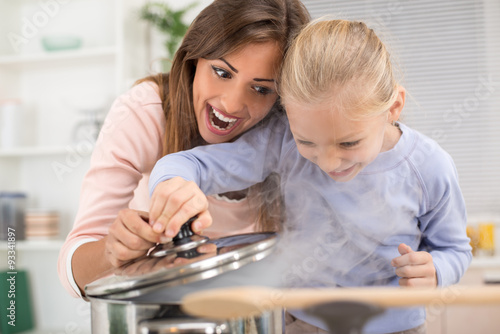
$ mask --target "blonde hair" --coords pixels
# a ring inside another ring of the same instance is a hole
[[[389,109],[396,97],[398,84],[393,73],[390,55],[383,43],[375,33],[362,22],[339,20],[315,20],[306,26],[298,35],[291,46],[284,61],[280,83],[280,94],[285,107],[287,103],[311,104],[331,99],[333,103],[349,114],[353,118],[374,116],[382,113]]]

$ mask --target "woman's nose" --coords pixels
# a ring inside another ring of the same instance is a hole
[[[244,110],[246,103],[245,98],[245,91],[241,88],[238,88],[225,92],[221,99],[221,102],[225,110],[224,111],[229,114],[235,114],[240,112]]]

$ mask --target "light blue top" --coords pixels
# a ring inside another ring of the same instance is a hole
[[[251,130],[234,142],[200,147],[164,157],[155,165],[150,178],[150,192],[160,182],[176,176],[196,182],[207,195],[242,189],[264,180],[272,171],[280,174],[286,209],[286,231],[290,237],[286,238],[293,261],[281,275],[283,284],[289,286],[398,286],[398,278],[390,262],[399,255],[397,248],[400,243],[406,243],[414,250],[425,250],[432,254],[439,286],[447,286],[458,282],[470,263],[472,255],[466,231],[466,215],[464,201],[459,187],[457,173],[452,159],[436,142],[403,124],[399,124],[403,134],[393,149],[381,153],[352,180],[344,183],[335,181],[314,164],[301,156],[297,149],[285,117],[274,116],[267,123]],[[365,328],[366,333],[388,333],[417,327],[425,322],[424,307],[387,309],[384,314],[370,321]],[[301,311],[291,312],[299,318],[326,329],[322,323]]]

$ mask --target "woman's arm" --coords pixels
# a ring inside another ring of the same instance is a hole
[[[143,255],[158,242],[166,242],[156,233],[152,229],[147,221],[148,217],[148,213],[129,209],[123,209],[119,214],[109,229],[109,234],[96,241],[85,243],[76,249],[71,259],[73,271],[73,275],[78,286],[83,295],[85,285],[95,280],[108,270],[118,267],[131,260],[139,257]]]
[[[145,231],[150,227],[140,216],[138,211],[118,214],[128,208],[138,199],[142,200],[143,204],[134,208],[148,209],[147,190],[142,199],[133,196],[147,177],[157,159],[161,156],[164,127],[164,118],[160,100],[153,85],[149,83],[143,83],[133,88],[115,101],[102,128],[91,159],[91,165],[83,181],[78,212],[75,223],[64,244],[59,255],[58,268],[59,277],[65,288],[74,296],[80,296],[85,285],[113,266],[119,265],[122,260],[128,258],[144,248],[145,244],[134,240],[130,246],[122,241],[135,239],[123,236],[127,231],[144,241],[153,242],[152,231]],[[107,237],[112,226],[117,227],[111,231],[113,238]],[[137,229],[141,225],[145,229]],[[131,246],[133,249],[123,250]]]
[[[71,258],[71,262],[72,274],[79,290],[80,296],[85,296],[84,289],[85,285],[95,280],[101,274],[113,268],[110,262],[103,256],[105,249],[105,245],[107,237],[105,235],[102,239],[85,243],[78,247]]]

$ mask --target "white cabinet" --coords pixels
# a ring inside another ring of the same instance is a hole
[[[73,127],[81,116],[78,111],[87,107],[89,103],[94,107],[106,108],[109,104],[109,99],[121,91],[124,75],[122,67],[123,59],[123,30],[118,23],[122,21],[119,2],[113,0],[103,1],[30,1],[26,0],[14,2],[3,0],[0,21],[10,25],[1,29],[7,32],[1,41],[0,50],[0,98],[17,98],[21,100],[24,107],[33,117],[33,124],[26,124],[35,128],[34,141],[38,146],[70,145]],[[76,50],[54,51],[48,52],[43,49],[41,41],[45,38],[56,38],[63,36],[81,38],[82,46]]]
[[[0,5],[0,28],[2,32],[0,42],[0,100],[16,99],[20,101],[24,112],[29,116],[24,125],[32,135],[23,147],[10,147],[0,146],[0,191],[24,191],[27,195],[27,208],[45,208],[58,211],[61,217],[60,240],[68,233],[76,209],[81,179],[88,164],[89,149],[83,154],[74,154],[76,142],[72,138],[73,129],[82,117],[79,111],[89,107],[90,102],[104,111],[109,105],[109,99],[121,89],[120,84],[123,80],[123,72],[120,68],[123,56],[121,50],[123,31],[118,23],[123,22],[119,2],[114,0],[100,1],[71,1],[49,0],[42,1],[28,0],[15,1],[1,0]],[[81,48],[59,51],[45,51],[42,45],[42,39],[53,36],[71,36],[81,39]]]
[[[92,137],[90,133],[77,136],[76,131],[79,124],[86,121],[88,110],[97,111],[103,118],[115,97],[130,87],[135,80],[147,74],[146,47],[146,26],[138,22],[137,8],[141,5],[142,1],[94,0],[24,0],[16,1],[0,0],[0,29],[2,37],[0,41],[0,100],[16,99],[21,101],[24,112],[30,116],[24,126],[30,129],[31,139],[28,147],[0,148],[0,191],[25,191],[28,196],[28,207],[46,208],[59,211],[63,222],[72,221],[75,214],[81,179],[88,166],[88,158],[92,150]],[[73,50],[47,51],[42,46],[43,38],[67,36],[81,38],[81,47]],[[62,224],[61,237],[69,231],[70,224]],[[136,66],[124,66],[131,58],[136,62]],[[133,44],[134,48],[125,46],[125,33],[127,43]]]
[[[0,147],[0,191],[21,191],[27,193],[27,207],[55,210],[60,213],[60,232],[58,240],[42,242],[26,241],[17,241],[16,269],[27,269],[31,283],[33,308],[37,333],[85,333],[90,331],[90,317],[89,304],[69,296],[60,283],[57,276],[57,258],[62,241],[70,230],[77,210],[81,181],[89,165],[89,159],[93,146],[91,132],[84,132],[76,139],[75,131],[80,123],[87,119],[86,110],[98,110],[104,118],[114,98],[131,87],[134,81],[149,74],[149,29],[145,23],[139,22],[138,9],[145,1],[129,0],[0,0],[0,101],[15,99],[21,101],[23,109],[30,117],[23,126],[29,129],[28,145],[21,147]],[[78,37],[81,41],[81,47],[69,50],[47,51],[41,43],[45,37]],[[0,241],[0,270],[7,270],[7,245]]]

